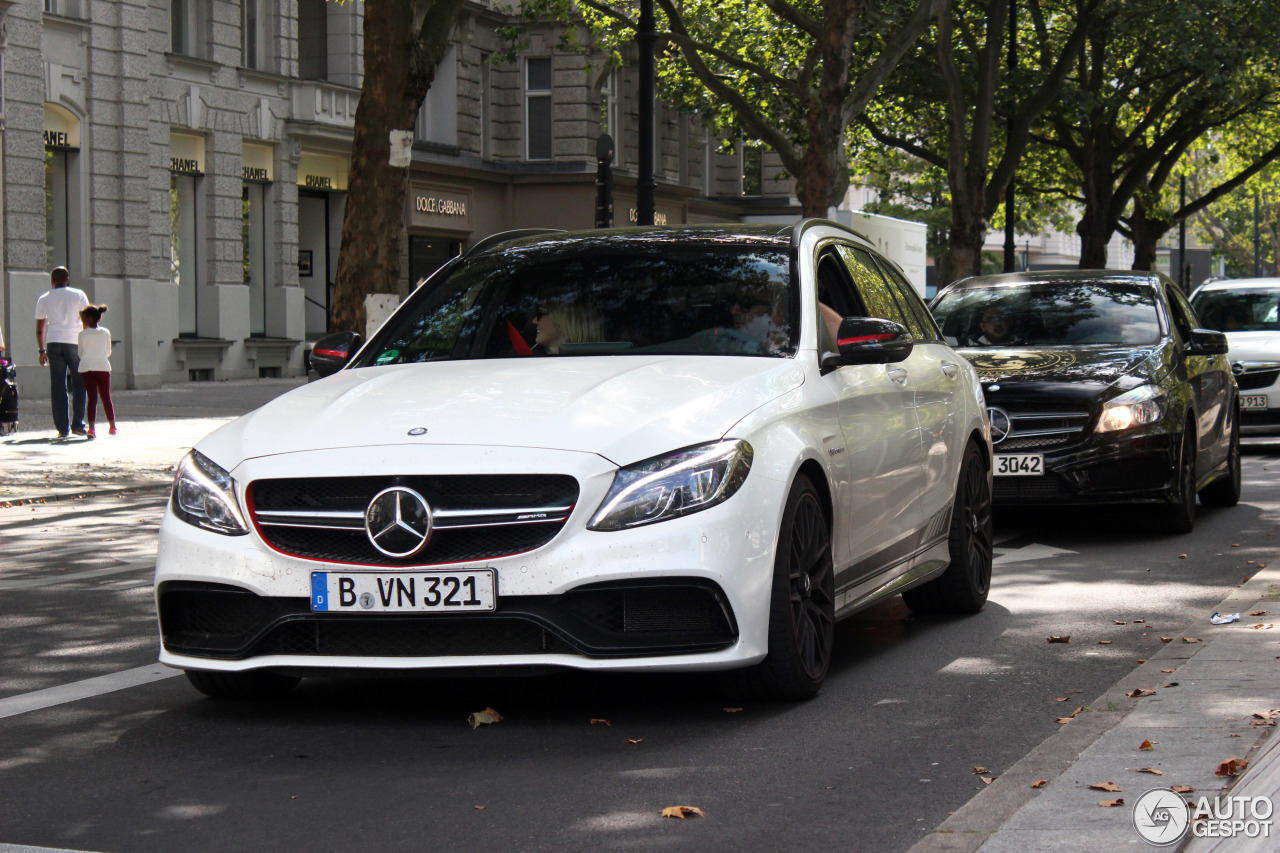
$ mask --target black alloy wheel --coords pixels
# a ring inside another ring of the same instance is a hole
[[[1172,503],[1159,508],[1157,516],[1157,526],[1164,532],[1174,534],[1187,534],[1193,530],[1196,517],[1196,491],[1194,426],[1189,422],[1184,428],[1177,474],[1178,486]]]
[[[818,494],[808,479],[801,474],[793,485],[785,507],[777,545],[770,605],[769,651],[765,660],[756,666],[735,673],[735,686],[750,695],[762,698],[785,700],[807,699],[817,695],[828,672],[834,645],[834,609],[835,597],[830,524]]]
[[[1239,504],[1242,486],[1242,464],[1240,446],[1238,415],[1233,421],[1229,443],[1226,473],[1200,492],[1200,499],[1206,506],[1217,507],[1230,507]]]
[[[954,614],[975,613],[982,609],[988,597],[992,572],[994,538],[991,485],[985,455],[972,441],[967,447],[959,475],[948,540],[951,561],[945,572],[935,579],[903,593],[903,600],[913,612],[924,614]]]

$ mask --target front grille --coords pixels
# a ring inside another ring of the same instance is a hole
[[[199,657],[232,660],[274,654],[309,656],[431,657],[539,654],[578,654],[592,657],[668,654],[725,648],[737,638],[736,624],[723,593],[715,584],[701,579],[669,578],[650,581],[614,582],[584,586],[559,595],[500,597],[495,612],[480,614],[387,614],[311,613],[307,598],[265,598],[242,588],[210,583],[168,582],[161,585],[158,600],[163,644],[168,651]]]
[[[548,543],[562,528],[578,498],[578,483],[568,475],[456,475],[415,477],[296,478],[253,481],[248,488],[251,517],[264,540],[279,551],[307,559],[368,565],[416,566],[490,559],[532,550]],[[373,546],[365,528],[365,512],[375,495],[392,486],[402,486],[420,493],[431,506],[435,529],[425,549],[407,558],[390,557]]]
[[[1081,437],[1091,418],[1091,412],[1086,408],[1074,408],[1060,404],[1031,404],[1011,403],[998,406],[1009,416],[1010,430],[1007,436],[996,444],[997,452],[1013,452],[1065,446],[1072,443]]]
[[[993,487],[993,500],[1000,504],[1033,503],[1048,502],[1067,497],[1069,493],[1062,481],[1057,476],[1044,476],[1042,477],[995,477]]]
[[[1272,386],[1280,375],[1280,368],[1272,369],[1246,370],[1236,376],[1238,387],[1241,391],[1261,389]]]

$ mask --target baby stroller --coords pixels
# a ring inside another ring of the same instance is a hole
[[[7,435],[17,431],[19,417],[18,412],[18,389],[16,383],[16,370],[14,364],[0,354],[0,435]]]

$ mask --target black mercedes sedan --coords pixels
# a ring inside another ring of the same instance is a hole
[[[1170,532],[1188,533],[1194,525],[1197,495],[1208,506],[1235,506],[1241,490],[1238,390],[1229,365],[1225,335],[1201,328],[1189,301],[1166,275],[1145,272],[1069,270],[971,277],[950,285],[930,305],[945,337],[978,371],[988,408],[994,451],[994,497],[996,504],[1146,504],[1157,528]]]

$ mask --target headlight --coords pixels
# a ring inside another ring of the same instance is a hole
[[[641,462],[618,471],[608,494],[588,524],[589,529],[603,531],[619,530],[671,519],[709,508],[731,497],[741,486],[750,470],[753,454],[751,446],[746,441],[730,440],[689,448]]]
[[[1104,405],[1098,428],[1099,432],[1122,430],[1137,426],[1153,423],[1161,419],[1164,411],[1164,396],[1160,389],[1151,385],[1144,385],[1123,394],[1109,401]]]
[[[175,515],[190,524],[225,535],[244,535],[249,532],[235,494],[235,482],[226,471],[198,452],[193,450],[183,458],[176,472],[171,503]]]

